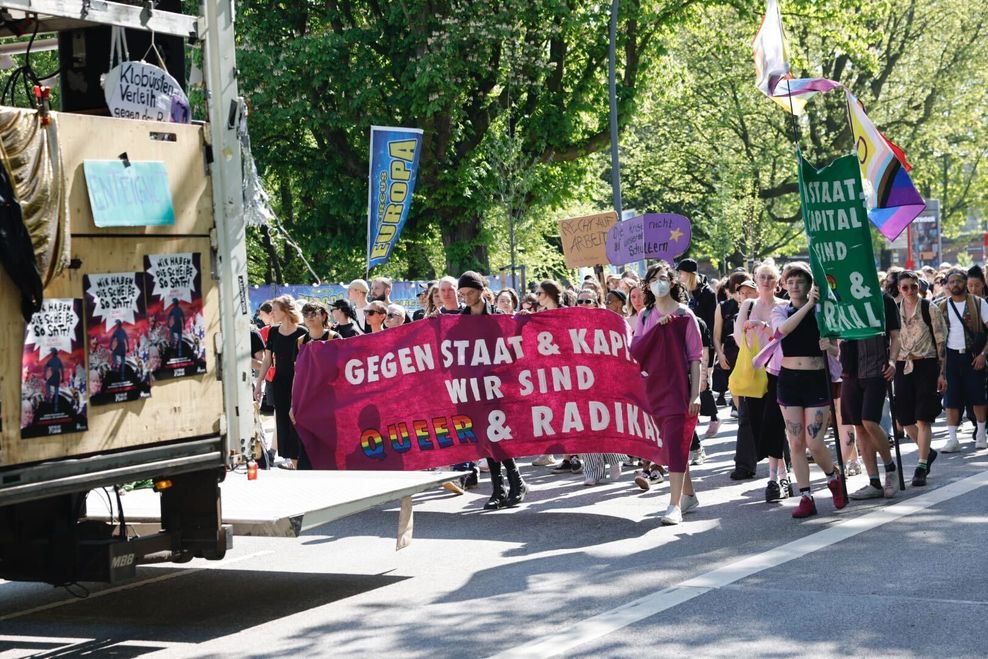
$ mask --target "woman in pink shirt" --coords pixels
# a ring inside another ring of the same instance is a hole
[[[666,525],[680,524],[684,513],[697,506],[698,502],[689,473],[689,449],[699,413],[700,365],[702,354],[702,341],[696,317],[683,302],[682,291],[676,280],[676,272],[664,261],[649,267],[643,282],[645,307],[637,317],[631,351],[642,367],[646,380],[647,410],[657,421],[661,438],[668,451],[670,478],[670,504],[661,522]]]

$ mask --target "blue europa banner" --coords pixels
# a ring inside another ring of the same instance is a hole
[[[407,218],[416,181],[422,142],[423,130],[417,129],[371,126],[368,223],[368,270],[384,263],[389,259]]]

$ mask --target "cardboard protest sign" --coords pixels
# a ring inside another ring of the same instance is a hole
[[[649,213],[616,224],[608,231],[606,242],[607,258],[611,264],[620,265],[646,259],[666,260],[671,263],[688,250],[691,240],[691,222],[683,215]]]
[[[86,274],[83,278],[87,331],[89,347],[88,370],[90,401],[93,405],[98,405],[135,400],[150,397],[151,379],[150,348],[145,301],[145,279],[143,271],[105,274]]]
[[[819,171],[800,157],[799,164],[799,187],[804,224],[809,240],[812,274],[821,294],[817,319],[821,336],[859,339],[883,334],[885,327],[884,302],[878,280],[860,171],[856,156],[850,155],[837,159]]]
[[[22,359],[21,404],[21,438],[30,438],[85,431],[88,427],[85,358],[85,346],[83,342],[83,307],[81,299],[45,299],[40,310],[34,314],[27,326]]]
[[[162,255],[145,255],[144,262],[148,289],[146,302],[149,325],[149,338],[151,346],[150,365],[155,379],[167,379],[206,373],[205,321],[203,311],[201,264],[201,255],[196,252]]]
[[[447,316],[426,319],[383,332],[339,341],[314,342],[303,347],[297,362],[292,399],[296,426],[316,469],[424,469],[492,456],[497,459],[549,453],[568,454],[599,452],[627,453],[667,464],[667,448],[654,418],[644,411],[648,403],[641,369],[631,355],[626,324],[618,315],[599,309],[562,309],[529,315]]]
[[[618,221],[617,213],[613,211],[576,218],[565,219],[558,222],[566,266],[572,268],[607,264],[606,240],[608,232]]]

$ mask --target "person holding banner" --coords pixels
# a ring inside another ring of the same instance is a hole
[[[546,311],[560,308],[562,300],[562,289],[554,280],[543,280],[538,286],[535,293],[539,311]],[[553,471],[559,473],[581,473],[582,465],[576,456],[566,456],[557,466],[555,456],[546,454],[537,457],[532,461],[533,466],[554,466]]]
[[[456,278],[449,276],[445,276],[439,280],[438,286],[439,292],[439,299],[441,304],[438,313],[443,314],[457,314],[461,313],[462,309],[457,296],[457,292],[458,282]]]
[[[331,310],[331,314],[335,325],[334,329],[339,334],[341,338],[350,338],[364,334],[360,327],[359,327],[354,309],[347,300],[341,299],[332,303]]]
[[[646,378],[647,410],[657,421],[661,437],[668,450],[670,489],[670,504],[660,520],[663,525],[681,524],[684,514],[697,506],[698,501],[689,472],[690,447],[700,411],[702,341],[698,322],[694,314],[684,303],[685,297],[676,280],[676,273],[667,262],[661,261],[649,267],[643,282],[645,306],[637,320],[631,347],[632,354],[641,366]]]
[[[364,311],[368,302],[367,298],[370,289],[366,281],[362,279],[355,279],[349,283],[347,290],[348,299],[354,310],[357,323],[363,333],[370,333],[370,328],[365,318]]]
[[[378,301],[371,301],[363,310],[367,324],[368,330],[364,333],[374,333],[382,331],[386,329],[385,321],[387,320],[388,308],[384,302]]]
[[[821,338],[815,315],[816,303],[819,298],[819,290],[813,286],[813,278],[808,267],[797,263],[788,267],[786,283],[790,304],[776,308],[773,312],[773,329],[782,336],[781,345],[783,356],[777,384],[777,397],[785,422],[791,458],[801,497],[791,517],[799,519],[817,515],[817,509],[811,491],[806,450],[810,450],[816,463],[826,474],[836,510],[844,508],[847,504],[838,470],[823,439],[830,423],[831,383],[827,376],[825,360],[827,353],[837,355],[837,347],[833,341]]]
[[[499,462],[488,456],[487,460],[492,486],[492,495],[484,506],[484,510],[496,510],[502,508],[516,506],[523,502],[528,492],[528,487],[522,478],[516,463],[512,457]],[[483,298],[485,282],[482,276],[472,271],[467,271],[461,275],[458,281],[458,292],[465,304],[461,315],[492,315],[502,313]],[[504,476],[502,472],[503,465],[509,485],[508,493],[504,492]]]

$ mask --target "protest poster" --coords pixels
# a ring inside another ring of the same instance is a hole
[[[191,113],[189,101],[177,80],[162,68],[142,61],[124,61],[107,72],[103,80],[104,96],[112,117],[178,123],[191,123]]]
[[[608,263],[606,241],[609,230],[618,222],[618,216],[615,211],[574,218],[565,219],[558,222],[566,266],[570,268],[590,267]]]
[[[83,278],[88,345],[88,378],[91,404],[98,405],[135,400],[150,397],[151,378],[150,349],[145,301],[145,277],[143,271],[102,274],[85,274]]]
[[[22,356],[21,400],[21,438],[32,438],[84,431],[88,429],[85,348],[83,340],[83,305],[81,299],[62,299],[50,298],[43,301],[40,310],[34,314],[27,325]]]
[[[206,372],[205,320],[203,315],[201,256],[198,252],[161,255],[145,255],[144,262],[148,291],[146,299],[150,348],[150,367],[156,380],[190,376]]]
[[[615,224],[608,232],[606,241],[607,260],[614,265],[622,265],[645,259],[664,260],[671,263],[687,251],[690,245],[692,233],[690,220],[682,215],[662,213],[648,213]]]
[[[667,464],[667,451],[655,420],[644,411],[647,401],[642,371],[630,354],[628,330],[622,318],[605,310],[568,308],[529,315],[445,316],[430,318],[379,333],[340,341],[314,342],[303,347],[297,361],[292,401],[296,425],[314,468],[410,470],[438,467],[489,456],[499,459],[531,455],[606,452],[625,453]]]
[[[812,274],[821,294],[817,319],[821,336],[848,339],[860,339],[883,334],[885,326],[884,304],[877,276],[868,217],[857,158],[853,155],[847,155],[818,170],[801,158],[799,162],[799,187],[804,223],[808,237]]]
[[[368,213],[368,270],[384,263],[389,259],[407,219],[417,178],[423,133],[422,129],[371,126]]]
[[[163,162],[125,162],[121,160],[86,160],[83,164],[88,196],[95,225],[99,227],[160,226],[175,225],[175,216],[167,172]]]

